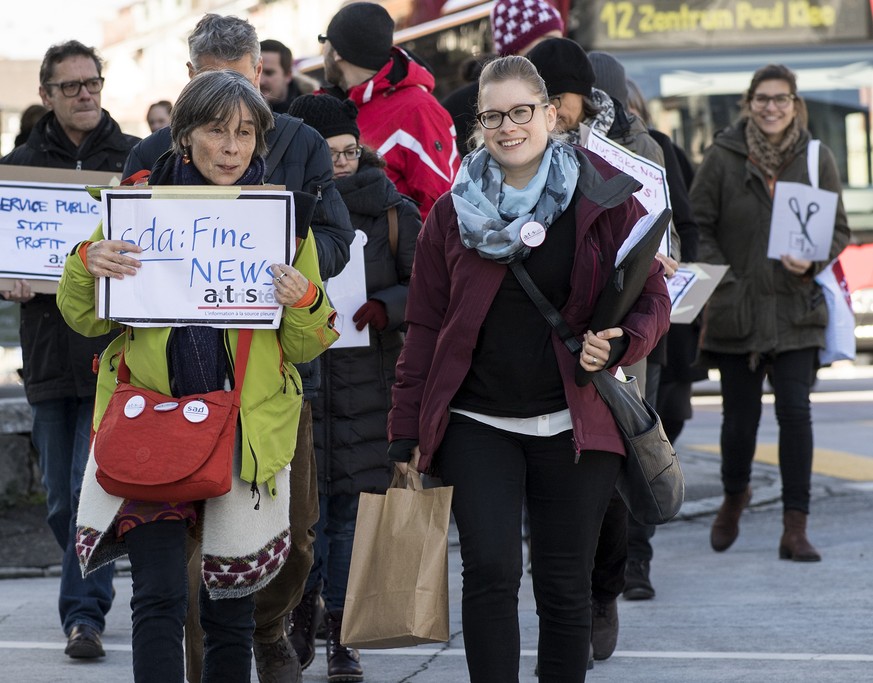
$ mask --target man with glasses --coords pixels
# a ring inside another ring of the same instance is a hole
[[[61,317],[53,294],[34,294],[26,280],[18,280],[13,289],[2,293],[4,298],[21,303],[21,340],[25,392],[33,413],[32,440],[39,456],[48,511],[47,522],[64,553],[60,585],[59,610],[63,629],[68,639],[65,653],[70,657],[87,659],[105,656],[100,638],[112,600],[113,566],[109,565],[82,578],[75,549],[75,522],[81,485],[88,452],[96,382],[91,363],[95,355],[101,353],[113,335],[88,339],[72,331]],[[117,123],[101,108],[102,64],[94,49],[74,40],[48,48],[41,66],[39,93],[48,113],[37,122],[26,142],[0,160],[2,164],[120,172],[128,152],[139,138],[122,133]]]

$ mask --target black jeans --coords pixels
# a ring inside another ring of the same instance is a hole
[[[187,521],[157,521],[136,526],[125,534],[125,542],[128,548],[133,582],[132,611],[132,641],[134,680],[138,682],[182,683],[184,679],[183,631],[187,610]],[[200,621],[204,634],[203,683],[249,683],[251,670],[254,596],[215,600],[211,599],[200,581]]]
[[[809,397],[815,374],[818,348],[807,348],[763,357],[754,370],[750,369],[748,355],[715,354],[720,373],[723,401],[723,419],[721,432],[722,480],[725,493],[740,493],[748,487],[762,409],[763,379],[767,374],[773,386],[775,401],[775,413],[779,429],[779,464],[782,481],[783,508],[809,512],[813,446],[811,410]]]
[[[454,414],[435,460],[444,484],[454,486],[452,509],[459,532],[463,570],[462,619],[470,683],[518,682],[520,643],[518,616],[518,594],[522,573],[522,501],[526,499],[530,517],[532,579],[539,620],[538,666],[540,683],[583,682],[586,674],[591,621],[590,580],[599,528],[622,461],[618,454],[590,451],[583,452],[577,465],[569,431],[552,437],[526,436],[500,430]]]

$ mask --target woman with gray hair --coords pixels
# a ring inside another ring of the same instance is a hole
[[[338,337],[332,322],[335,314],[324,295],[314,241],[306,224],[297,217],[298,242],[293,265],[273,263],[274,299],[283,306],[280,328],[252,330],[236,428],[231,490],[217,499],[157,502],[125,499],[107,493],[97,481],[93,447],[85,476],[78,514],[77,547],[83,571],[89,572],[126,553],[130,558],[133,586],[131,609],[134,681],[182,681],[184,677],[183,629],[187,608],[186,544],[190,528],[201,541],[200,621],[205,635],[203,681],[249,681],[251,672],[254,593],[279,573],[289,550],[289,472],[287,467],[293,456],[302,401],[299,376],[292,363],[311,361]],[[148,182],[155,185],[254,185],[263,183],[265,134],[273,124],[273,115],[258,91],[244,76],[232,71],[211,71],[195,76],[183,90],[171,115],[172,148],[154,165]],[[98,438],[107,406],[117,384],[121,351],[132,385],[179,399],[230,388],[237,362],[245,363],[241,330],[194,326],[123,329],[100,358],[94,428]],[[137,275],[141,248],[131,242],[104,239],[101,225],[91,239],[80,244],[66,262],[57,302],[68,324],[79,333],[92,336],[120,328],[117,323],[95,318],[95,278],[124,278]],[[177,432],[165,439],[185,438]]]

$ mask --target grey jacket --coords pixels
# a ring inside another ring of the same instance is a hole
[[[829,260],[814,263],[811,273],[799,277],[788,272],[779,261],[767,258],[772,206],[772,197],[764,172],[749,159],[744,132],[747,123],[743,121],[717,135],[695,177],[689,197],[701,232],[698,257],[701,262],[730,265],[730,269],[705,308],[701,345],[705,362],[711,363],[705,352],[756,354],[824,346],[828,313],[821,289],[812,277],[841,253],[849,240],[850,232],[841,197],[838,204]],[[795,155],[782,169],[776,180],[810,184],[806,152],[810,136],[804,131],[793,150]],[[822,144],[819,162],[819,187],[840,194],[841,185],[835,160],[831,151]]]

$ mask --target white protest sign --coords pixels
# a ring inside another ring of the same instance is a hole
[[[367,237],[362,231],[356,230],[355,238],[350,247],[350,260],[340,273],[326,282],[326,291],[331,303],[337,312],[335,328],[340,334],[340,338],[332,345],[330,349],[360,347],[366,347],[370,345],[369,331],[367,327],[359,331],[353,321],[353,315],[367,300],[364,253],[364,247]]]
[[[838,199],[837,193],[800,183],[786,182],[777,182],[775,188],[767,256],[778,261],[782,255],[789,255],[795,258],[813,261],[829,261]]]
[[[594,129],[591,128],[584,147],[601,157],[611,165],[639,181],[643,187],[634,194],[649,214],[659,214],[664,208],[671,208],[665,168],[637,154],[614,142]],[[665,254],[670,255],[669,242],[670,229],[665,232],[659,251]]]
[[[0,180],[0,278],[25,279],[59,281],[66,256],[75,244],[90,237],[100,221],[100,203],[89,196],[83,185],[58,184],[26,181]]]
[[[119,280],[104,277],[99,280],[97,315],[136,327],[198,325],[221,327],[277,328],[280,322],[282,306],[276,302],[271,264],[293,262],[295,240],[293,193],[283,191],[241,190],[237,188],[217,187],[213,188],[161,188],[103,192],[104,234],[107,239],[125,240],[139,245],[144,251],[132,255],[143,263],[136,275]],[[228,191],[239,196],[228,199]]]

